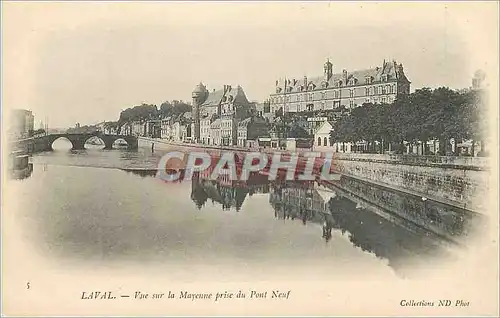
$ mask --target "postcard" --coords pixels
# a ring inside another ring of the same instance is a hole
[[[341,1],[291,2],[62,1],[58,2],[7,1],[2,3],[2,314],[6,316],[344,316],[498,316],[498,111],[498,2],[345,2]]]

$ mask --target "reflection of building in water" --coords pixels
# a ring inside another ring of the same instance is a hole
[[[21,169],[15,169],[11,171],[11,177],[14,179],[21,180],[29,178],[32,175],[33,171],[33,164],[31,163],[27,163],[29,164],[25,167]]]
[[[274,183],[270,197],[270,202],[274,209],[276,217],[283,220],[299,218],[305,225],[308,221],[323,225],[322,237],[328,242],[332,236],[331,229],[339,229],[343,235],[347,234],[349,242],[365,251],[373,253],[378,257],[388,259],[391,267],[396,268],[400,265],[400,261],[409,255],[428,256],[439,251],[437,241],[429,237],[427,232],[410,228],[382,217],[370,210],[364,208],[360,208],[358,204],[336,191],[314,183],[295,182],[291,183]]]
[[[328,242],[331,238],[331,232],[334,221],[329,212],[329,201],[336,196],[335,192],[327,188],[316,184],[312,181],[299,182],[289,182],[275,183],[270,194],[270,202],[274,209],[276,218],[281,219],[300,219],[304,225],[309,221],[323,225],[323,237]]]
[[[260,192],[265,193],[269,192],[269,186],[267,181],[267,177],[260,175],[251,175],[247,182],[230,180],[229,176],[225,175],[221,175],[215,180],[211,180],[209,171],[205,171],[201,173],[195,172],[192,178],[192,185],[191,198],[200,210],[210,198],[212,202],[221,204],[224,210],[228,210],[234,208],[238,211],[240,210],[246,197]]]

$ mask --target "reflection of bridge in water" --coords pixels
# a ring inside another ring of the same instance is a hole
[[[53,150],[52,146],[55,141],[60,138],[64,138],[70,141],[72,145],[72,150],[81,150],[85,149],[85,143],[92,138],[99,138],[104,145],[104,149],[112,149],[115,142],[121,140],[126,141],[128,149],[138,149],[138,140],[136,136],[122,135],[115,135],[103,134],[99,132],[95,132],[93,133],[72,133],[54,134],[18,141],[18,147],[24,148],[28,152],[34,152],[49,151]]]

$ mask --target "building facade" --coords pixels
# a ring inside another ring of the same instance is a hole
[[[9,138],[14,139],[28,138],[28,137],[32,136],[34,129],[34,117],[32,111],[23,109],[14,109],[11,114],[12,118],[11,118],[9,127],[8,132]]]
[[[201,83],[195,87],[192,93],[193,103],[192,113],[193,127],[193,141],[212,145],[236,145],[238,140],[237,135],[237,128],[238,122],[249,116],[252,112],[252,103],[249,102],[243,90],[240,86],[233,87],[230,85],[224,85],[222,89],[209,92],[207,88]]]
[[[263,117],[259,116],[252,116],[243,120],[238,123],[237,134],[237,145],[241,147],[249,147],[248,141],[256,141],[260,137],[267,137],[269,134],[267,121]]]
[[[323,76],[311,78],[305,76],[301,79],[280,79],[276,81],[275,90],[270,96],[270,107],[271,113],[281,110],[285,113],[317,112],[322,111],[328,112],[343,106],[348,110],[366,103],[392,103],[400,94],[409,94],[411,83],[406,76],[402,64],[398,64],[396,61],[388,62],[384,60],[381,66],[364,70],[348,71],[344,69],[341,73],[334,73],[333,64],[328,60],[324,65]]]

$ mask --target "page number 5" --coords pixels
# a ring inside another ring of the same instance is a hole
[[[30,289],[30,282],[27,282],[26,284],[26,288],[29,289]]]

